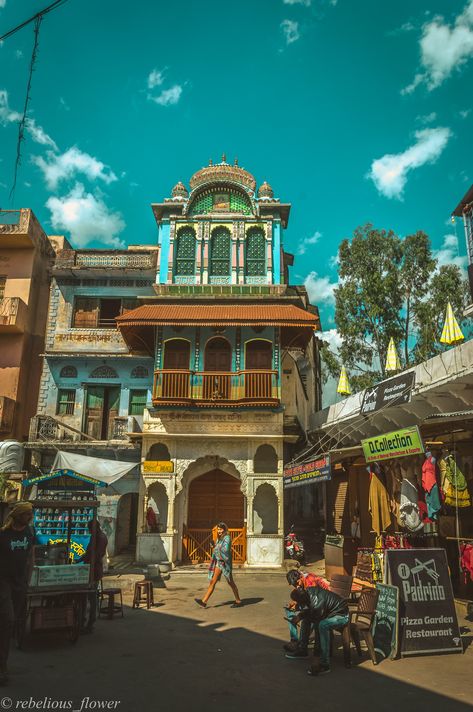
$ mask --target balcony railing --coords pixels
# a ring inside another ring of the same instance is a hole
[[[247,370],[236,372],[208,371],[204,372],[198,372],[187,370],[175,370],[164,369],[156,370],[154,375],[153,404],[191,402],[197,405],[235,403],[257,403],[262,405],[279,404],[280,396],[277,371],[269,370]]]
[[[97,441],[101,440],[97,433],[85,433],[69,425],[57,418],[47,415],[37,415],[31,419],[29,442],[63,442]],[[109,429],[109,440],[128,440],[129,420],[129,416],[116,416],[110,418]],[[132,425],[134,431],[138,429]]]
[[[0,300],[0,333],[5,333],[10,332],[21,333],[25,330],[27,318],[27,306],[21,298],[17,297],[5,297]]]

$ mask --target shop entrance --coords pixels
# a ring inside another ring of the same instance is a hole
[[[128,493],[121,496],[118,505],[115,546],[115,550],[117,554],[123,553],[127,551],[134,551],[136,544],[138,505],[138,493]]]
[[[246,559],[246,530],[244,524],[244,514],[245,504],[239,480],[219,469],[215,469],[193,480],[189,486],[187,526],[184,527],[183,538],[183,560],[195,564],[210,561],[212,553],[212,544],[215,534],[212,529],[218,521],[223,521],[228,525],[232,542],[233,563],[243,563]]]

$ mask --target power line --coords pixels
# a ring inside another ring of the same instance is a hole
[[[42,17],[57,8],[66,3],[69,0],[56,0],[45,8],[37,13],[27,20],[15,27],[10,30],[0,37],[0,42],[6,39],[22,29],[29,24]]]
[[[55,0],[54,2],[19,25],[15,27],[0,37],[0,42],[11,36],[33,22],[34,24],[34,39],[32,52],[30,61],[27,85],[23,111],[18,127],[18,132],[16,156],[12,186],[10,192],[10,199],[13,200],[15,192],[19,167],[21,163],[21,146],[24,140],[25,129],[27,122],[27,113],[31,95],[32,76],[34,71],[37,58],[39,41],[39,34],[41,23],[45,15],[65,4],[69,0]]]

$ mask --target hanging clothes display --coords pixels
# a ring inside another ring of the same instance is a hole
[[[468,576],[473,582],[473,543],[467,542],[460,545],[460,562],[461,566],[464,576],[465,584],[468,580]]]
[[[389,504],[389,499],[383,470],[377,463],[373,463],[370,467],[369,511],[372,518],[372,529],[378,536],[383,532],[387,530],[391,523],[391,510]]]
[[[422,466],[422,486],[425,493],[425,501],[427,517],[430,522],[436,521],[442,505],[438,483],[438,468],[436,459],[430,452],[426,452],[424,462]]]
[[[439,467],[441,479],[441,485],[445,498],[445,504],[454,507],[463,508],[471,505],[471,501],[466,480],[462,472],[458,466],[452,454],[449,454],[439,460]]]
[[[411,531],[416,532],[423,528],[423,523],[421,517],[418,501],[419,501],[418,493],[418,489],[416,485],[408,479],[404,477],[401,487],[400,524]]]

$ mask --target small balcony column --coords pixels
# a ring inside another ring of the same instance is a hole
[[[244,241],[240,239],[239,244],[239,279],[238,284],[245,284],[245,272],[244,249]]]
[[[232,237],[231,248],[231,284],[237,284],[238,255],[238,243],[236,237]]]

